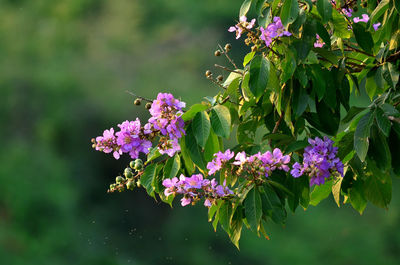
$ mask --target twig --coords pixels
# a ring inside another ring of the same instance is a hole
[[[221,51],[229,61],[234,67],[235,69],[239,69],[238,68],[231,58],[229,56],[225,50],[224,50],[220,44],[218,44],[218,46]]]
[[[355,51],[371,57],[375,57],[374,58],[376,57],[368,53],[353,47],[347,44],[344,45],[346,46],[350,49],[345,49],[345,51]]]
[[[135,97],[151,103],[153,102],[153,100],[140,96],[137,95],[130,91],[126,90],[126,92],[134,96]]]
[[[400,123],[400,118],[397,118],[393,116],[388,116],[388,119],[392,121],[396,121],[394,122]]]
[[[217,85],[223,89],[226,90],[226,87],[225,87],[218,82],[213,79],[211,78],[213,77],[209,78],[209,80],[213,82],[213,83]]]
[[[213,65],[218,68],[220,68],[226,71],[235,73],[239,74],[243,76],[243,73],[239,71],[233,70],[223,66],[217,64]]]
[[[280,116],[277,122],[276,122],[274,127],[271,133],[272,134],[276,133],[278,130],[280,124],[282,120],[284,115],[284,111],[282,111]],[[272,138],[271,140],[270,138],[268,144],[271,145]]]

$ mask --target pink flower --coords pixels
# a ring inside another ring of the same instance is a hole
[[[375,31],[377,31],[381,24],[380,22],[373,24],[373,27]]]
[[[365,22],[366,24],[369,20],[369,16],[366,14],[362,14],[362,18],[361,19],[358,17],[356,17],[353,19],[354,23]]]

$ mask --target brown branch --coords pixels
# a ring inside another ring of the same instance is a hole
[[[347,44],[344,45],[346,46],[350,49],[345,49],[345,51],[355,51],[359,53],[361,53],[370,57],[374,57],[374,58],[376,57],[372,55],[359,49],[353,47]]]
[[[153,101],[153,100],[140,96],[137,95],[130,91],[126,90],[126,93],[128,93],[135,97],[148,102],[152,103]]]
[[[218,46],[222,52],[229,61],[234,67],[235,69],[239,69],[238,68],[234,62],[229,56],[225,50],[224,50],[220,44],[218,44]]]
[[[213,65],[218,68],[220,68],[226,71],[235,73],[239,74],[243,76],[243,73],[239,71],[233,70],[223,66],[217,64]]]

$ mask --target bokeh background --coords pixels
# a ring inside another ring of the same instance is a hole
[[[197,102],[203,97],[215,94],[218,89],[203,77],[206,69],[221,73],[211,67],[214,63],[227,64],[224,60],[213,55],[218,43],[223,45],[228,42],[233,44],[232,56],[239,64],[245,50],[240,41],[236,41],[227,29],[237,18],[241,0],[205,0],[201,1],[179,0],[166,1],[162,0],[0,0],[0,265],[86,264],[277,264],[400,264],[400,180],[395,178],[391,208],[387,211],[369,205],[363,216],[346,206],[338,209],[332,198],[315,207],[289,215],[286,227],[272,226],[268,228],[271,240],[265,240],[244,230],[240,252],[231,244],[223,231],[214,232],[207,220],[206,209],[202,205],[182,208],[178,203],[172,209],[148,197],[142,189],[118,194],[106,194],[107,187],[128,162],[128,158],[118,160],[92,149],[90,139],[126,119],[149,118],[144,107],[134,106],[132,97],[124,91],[128,90],[153,99],[159,91],[170,92],[190,104]]]

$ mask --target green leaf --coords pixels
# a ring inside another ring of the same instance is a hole
[[[367,201],[365,198],[364,191],[364,187],[363,182],[359,179],[357,179],[353,184],[350,190],[349,195],[350,200],[351,204],[355,210],[356,209],[360,214],[362,214],[367,205]]]
[[[193,105],[192,105],[188,111],[187,111],[181,116],[184,121],[188,121],[193,119],[197,113],[206,110],[208,107],[206,105],[202,104],[195,104]]]
[[[156,172],[156,168],[157,164],[149,164],[145,169],[140,179],[141,183],[141,184],[146,190],[149,196],[155,197],[154,191],[154,187],[152,184],[154,180]]]
[[[223,228],[228,234],[230,230],[230,218],[232,213],[232,209],[231,204],[229,201],[222,201],[218,211],[219,217],[219,221]]]
[[[318,12],[321,16],[324,23],[328,22],[332,17],[332,5],[330,0],[317,0],[317,8]]]
[[[244,58],[243,64],[244,68],[253,58],[255,54],[254,50],[253,52],[248,53]]]
[[[243,221],[242,211],[243,212],[242,206],[238,206],[235,211],[232,218],[231,224],[230,235],[229,233],[230,239],[235,246],[239,249],[239,240],[241,236],[241,233]]]
[[[181,166],[181,162],[180,157],[177,153],[175,156],[171,158],[167,161],[163,170],[164,172],[164,178],[168,178],[170,179],[176,176]]]
[[[371,100],[373,99],[377,91],[377,86],[375,80],[375,70],[371,70],[367,75],[365,87],[367,95],[368,95]]]
[[[322,200],[328,197],[332,190],[333,181],[331,180],[321,185],[316,185],[311,193],[311,195],[310,204],[314,206],[318,205]]]
[[[338,206],[339,208],[340,206],[340,198],[341,184],[343,180],[343,178],[341,177],[339,177],[334,180],[334,183],[332,187],[332,193],[335,201]]]
[[[383,77],[390,87],[395,88],[399,78],[399,74],[398,71],[396,71],[395,67],[390,63],[385,63],[383,66],[382,71],[383,69]]]
[[[284,223],[286,218],[286,212],[279,198],[274,190],[268,185],[262,185],[263,189],[261,190],[260,188],[260,194],[262,202],[262,209],[264,216],[267,216],[271,218],[275,223],[280,224]]]
[[[356,129],[354,136],[354,147],[358,156],[362,162],[364,161],[367,154],[368,149],[369,145],[369,141],[368,137],[370,136],[370,128],[372,124],[373,120],[374,117],[373,112],[370,111],[361,118],[358,123]]]
[[[372,26],[385,12],[388,9],[389,5],[389,0],[382,0],[372,13],[371,12],[370,19],[370,25]]]
[[[371,34],[369,31],[367,31],[365,27],[359,23],[353,23],[353,30],[357,42],[364,51],[371,53],[373,48],[374,44]]]
[[[249,10],[251,6],[252,0],[245,0],[242,4],[240,8],[239,17],[246,16],[246,15]]]
[[[161,156],[161,154],[158,149],[157,147],[152,147],[154,148],[151,148],[147,156],[147,158],[145,164],[145,165],[149,163],[151,161]]]
[[[297,0],[285,0],[281,9],[281,13],[280,15],[282,23],[285,26],[295,21],[299,13],[299,6]]]
[[[390,137],[389,136],[391,125],[391,123],[387,116],[385,114],[382,108],[380,107],[379,106],[376,110],[375,114],[375,118],[378,126],[379,128],[386,137]]]
[[[387,209],[392,197],[392,180],[389,171],[383,171],[379,169],[375,165],[375,164],[372,160],[368,162],[368,169],[371,170],[371,174],[365,179],[364,187],[365,191],[365,197],[375,205],[379,207],[385,208]]]
[[[201,148],[198,144],[196,138],[194,137],[193,130],[191,126],[189,126],[187,132],[187,134],[185,138],[185,144],[189,152],[190,156],[192,160],[199,168],[205,170],[206,166],[204,159],[202,151],[201,153]]]
[[[211,130],[210,134],[205,146],[204,151],[204,155],[206,162],[210,162],[213,158],[213,155],[219,151],[221,150],[221,148],[219,144],[219,140],[217,135]]]
[[[400,1],[398,1],[394,0],[393,3],[394,1],[394,5],[396,10],[399,15],[400,13]]]
[[[258,191],[257,187],[255,187],[249,191],[246,198],[244,202],[245,211],[246,219],[252,231],[256,232],[258,231],[258,227],[261,219],[262,213],[262,205],[260,195]]]
[[[252,93],[258,98],[262,96],[266,89],[268,82],[270,70],[270,63],[267,59],[262,56],[255,56],[251,62],[250,65],[250,73],[249,86]]]
[[[316,29],[319,36],[320,36],[327,46],[328,49],[332,48],[331,47],[331,39],[329,34],[325,27],[320,23],[318,21],[316,24]]]
[[[211,121],[211,125],[215,133],[219,136],[226,138],[228,138],[230,134],[231,124],[231,118],[230,113],[228,108],[222,105],[217,105],[211,109],[211,115],[210,119]]]
[[[193,174],[195,169],[195,167],[190,155],[188,148],[187,149],[185,142],[186,142],[186,138],[185,136],[181,138],[179,142],[181,149],[181,155],[183,159],[185,167],[189,175]]]
[[[302,86],[294,88],[293,97],[292,99],[293,105],[292,107],[295,115],[295,117],[300,117],[306,109],[308,105],[308,97],[309,99],[306,89]]]
[[[353,106],[352,106],[345,116],[342,121],[343,123],[347,123],[351,121],[355,116],[364,110],[366,109],[364,108]]]
[[[204,148],[205,145],[210,133],[211,126],[210,119],[207,113],[208,112],[203,111],[197,113],[192,122],[193,133],[199,145]]]
[[[337,156],[342,160],[350,153],[354,150],[354,132],[348,132],[341,138],[337,144],[338,149],[338,153]]]
[[[373,126],[371,130],[370,140],[368,153],[367,155],[369,159],[374,160],[375,163],[378,168],[385,170],[389,168],[391,164],[391,156],[389,147],[387,142],[387,138],[379,132],[381,131],[375,126]]]
[[[320,66],[318,65],[310,65],[311,67],[312,81],[313,89],[316,93],[318,97],[319,101],[320,100],[324,97],[326,89],[326,84],[324,81],[321,77],[322,75],[323,77],[323,73]]]

